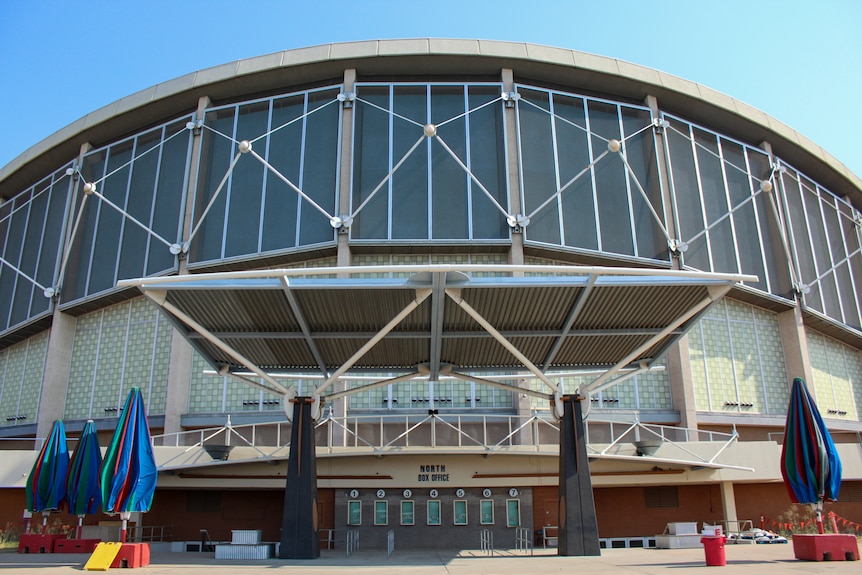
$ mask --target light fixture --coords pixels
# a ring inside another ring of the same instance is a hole
[[[342,102],[344,108],[351,108],[356,98],[355,92],[348,92],[346,93],[339,93],[337,96],[338,101]]]
[[[501,96],[504,101],[507,108],[514,108],[515,104],[521,97],[517,92],[502,92]]]

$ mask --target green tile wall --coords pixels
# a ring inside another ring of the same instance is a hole
[[[82,419],[116,417],[132,386],[140,387],[149,415],[163,414],[165,410],[172,329],[170,324],[152,303],[143,297],[105,308],[78,318],[73,341],[64,419]]]
[[[14,345],[0,352],[0,426],[10,426],[36,423],[43,374],[47,354],[48,332],[46,331]]]
[[[789,390],[777,315],[734,300],[724,299],[711,307],[707,314],[689,332],[690,355],[696,408],[702,411],[747,413],[782,414],[786,412]]]
[[[838,341],[808,329],[806,335],[814,380],[808,383],[809,390],[814,394],[818,408],[824,417],[858,421],[862,408],[862,358],[857,350]]]

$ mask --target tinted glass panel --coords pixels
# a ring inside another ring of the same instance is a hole
[[[527,228],[525,237],[532,241],[558,244],[561,242],[559,208],[555,199],[534,213],[545,201],[557,192],[557,184],[555,168],[552,123],[550,112],[550,99],[548,93],[520,89],[521,98],[529,103],[520,102],[518,108],[519,130],[519,145],[521,156],[521,172],[523,191],[524,212],[531,216],[531,221]]]
[[[146,226],[149,226],[156,180],[156,175],[159,163],[158,145],[161,139],[161,129],[139,137],[136,152],[136,159],[133,165],[126,208],[128,214]],[[141,277],[145,272],[144,263],[146,259],[149,233],[130,221],[125,221],[118,273],[120,279]]]
[[[227,173],[231,162],[236,152],[235,147],[229,139],[219,134],[232,137],[234,122],[234,109],[230,108],[207,113],[205,123],[211,130],[204,130],[202,141],[200,182],[195,201],[194,226],[199,226],[196,237],[192,238],[190,252],[192,261],[199,261],[221,258],[222,248],[227,190],[222,188],[216,199],[209,205]]]
[[[337,174],[339,115],[339,107],[331,104],[335,100],[337,92],[333,90],[317,92],[308,94],[308,110],[318,110],[306,117],[303,185],[301,189],[329,214],[335,214],[338,181]],[[300,245],[307,245],[325,242],[334,240],[334,231],[327,216],[303,200],[300,205]]]
[[[187,182],[186,175],[188,170],[189,146],[192,132],[185,127],[185,120],[164,128],[167,141],[162,144],[160,164],[158,170],[158,185],[153,209],[151,229],[169,242],[179,241],[181,237],[180,229]],[[147,265],[147,275],[172,269],[176,264],[176,258],[164,244],[155,238],[150,237]]]
[[[625,166],[616,154],[610,154],[595,165],[594,170],[598,202],[601,232],[602,250],[619,254],[634,255],[634,247],[631,230],[631,218]],[[593,158],[597,158],[607,147],[609,139],[621,139],[619,114],[616,106],[604,103],[590,102],[588,106],[590,131],[594,134],[592,138]]]
[[[268,162],[295,186],[300,184],[300,169],[303,129],[303,123],[297,119],[304,113],[305,99],[302,95],[276,99],[273,103],[272,118],[272,127],[277,130],[269,136]],[[300,196],[284,181],[271,173],[267,173],[265,194],[261,248],[264,252],[294,247],[297,242],[297,215]]]
[[[432,187],[432,239],[466,239],[468,235],[468,176],[458,163],[441,144],[432,138],[431,143]],[[451,120],[465,112],[465,101],[464,88],[460,86],[433,86],[431,90],[431,123],[438,124],[450,119],[444,126],[439,126],[437,134],[463,163],[468,164],[466,140],[466,119],[462,117],[456,120]]]
[[[424,238],[429,237],[428,162],[427,143],[423,142],[413,153],[408,156],[392,177],[392,237],[397,239]],[[418,139],[423,137],[421,126],[427,123],[428,97],[426,86],[396,86],[394,90],[393,108],[396,116],[393,120],[393,148],[392,152],[393,162],[399,162]],[[411,120],[416,123],[407,122],[405,118]]]
[[[256,158],[248,153],[242,155],[232,172],[230,182],[228,215],[226,227],[225,257],[248,254],[257,252],[260,222],[261,191],[263,185],[264,165]],[[239,107],[236,132],[236,141],[252,141],[267,132],[269,109],[269,102],[264,102]],[[251,142],[255,152],[265,157],[264,141]],[[237,150],[233,150],[231,154],[235,154]]]
[[[472,111],[469,116],[470,162],[471,171],[501,207],[508,208],[505,151],[505,143],[503,129],[503,112],[500,103],[483,105],[500,97],[498,87],[468,87],[468,106]],[[473,182],[472,207],[472,238],[500,239],[508,237],[508,228],[505,217],[481,189]]]
[[[586,124],[584,99],[554,95],[555,128],[556,134],[560,186],[565,187],[561,195],[565,244],[569,246],[593,250],[598,250],[597,214],[592,182],[592,170],[584,171],[589,165],[591,161]]]
[[[367,239],[388,237],[388,200],[389,181],[384,184],[369,201],[369,196],[380,186],[389,171],[390,157],[390,116],[386,111],[390,105],[389,87],[362,86],[357,89],[358,98],[368,101],[372,106],[359,101],[354,107],[354,143],[353,152],[354,170],[352,208],[353,213],[368,199],[368,203],[354,217],[351,233],[355,238]]]

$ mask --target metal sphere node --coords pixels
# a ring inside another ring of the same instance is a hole
[[[252,149],[252,144],[248,140],[244,140],[238,143],[239,151],[244,154],[250,152]]]
[[[87,195],[89,195],[96,191],[96,187],[94,183],[89,183],[89,182],[85,184],[83,188],[83,192]]]
[[[764,192],[769,193],[773,191],[773,186],[772,182],[768,180],[764,180],[761,184],[760,188]]]
[[[608,143],[608,150],[615,153],[619,152],[621,149],[621,143],[619,140],[615,139],[611,139]]]
[[[437,130],[437,128],[435,124],[429,123],[424,126],[424,132],[425,136],[429,137],[433,137],[436,136]]]

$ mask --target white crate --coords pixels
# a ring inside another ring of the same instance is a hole
[[[261,530],[232,530],[232,537],[231,544],[259,544],[261,541]]]
[[[697,522],[676,522],[676,523],[667,523],[668,535],[698,535]]]
[[[272,545],[268,544],[255,545],[251,544],[221,544],[215,546],[215,559],[267,559],[271,557]]]

